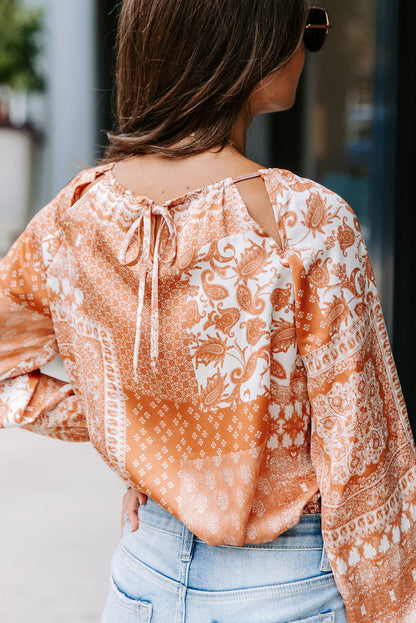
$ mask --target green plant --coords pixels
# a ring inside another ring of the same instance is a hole
[[[43,28],[43,11],[39,9],[33,9],[19,5],[15,0],[0,0],[0,86],[5,86],[15,91],[23,91],[30,92],[43,90],[45,86],[44,78],[37,69],[37,60],[41,49],[40,34]]]

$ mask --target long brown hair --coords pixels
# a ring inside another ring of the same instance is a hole
[[[286,63],[292,57],[300,42],[306,18],[308,0],[124,0],[120,11],[117,44],[117,102],[118,130],[108,134],[109,144],[104,157],[105,162],[150,153],[173,157],[182,157],[217,147],[222,147],[230,140],[230,133],[256,85],[266,76]]]

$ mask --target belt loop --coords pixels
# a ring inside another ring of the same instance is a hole
[[[181,556],[180,557],[182,562],[188,562],[191,560],[194,543],[194,535],[184,524],[183,528],[182,535]]]
[[[323,572],[331,572],[332,568],[326,552],[325,545],[323,545],[322,552],[321,560],[320,563],[319,570]]]

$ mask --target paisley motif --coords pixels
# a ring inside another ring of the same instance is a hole
[[[355,244],[355,235],[354,231],[351,227],[347,225],[347,220],[345,216],[343,219],[343,226],[339,226],[338,229],[337,239],[338,239],[342,253],[346,258],[346,252],[348,248]]]
[[[288,308],[292,300],[293,295],[292,290],[292,284],[287,284],[286,288],[277,288],[273,290],[271,297],[271,302],[276,311],[284,310]]]
[[[296,330],[291,323],[281,320],[276,323],[276,329],[272,332],[271,337],[271,348],[272,352],[287,352],[289,348],[295,344],[296,338]]]
[[[246,327],[246,338],[249,345],[255,346],[262,337],[268,334],[266,322],[258,318],[253,318],[241,323],[241,327]]]
[[[226,344],[222,339],[213,337],[203,341],[200,344],[195,350],[195,357],[196,365],[202,364],[207,365],[213,362],[220,363],[224,360],[226,353]]]
[[[274,377],[282,380],[287,378],[287,373],[283,365],[276,360],[276,359],[272,357],[271,359],[270,374]]]
[[[186,305],[183,311],[182,322],[183,329],[190,328],[196,324],[200,321],[202,317],[199,312],[198,303],[194,300],[190,300]]]
[[[257,274],[263,268],[266,258],[266,253],[263,247],[254,244],[245,250],[240,260],[235,265],[235,270],[242,280],[251,278]]]
[[[204,325],[204,331],[213,326],[216,329],[232,337],[231,330],[237,323],[240,318],[240,311],[234,307],[223,309],[221,303],[219,303],[217,308],[218,309],[209,313],[206,323]]]
[[[328,268],[328,264],[330,265],[333,261],[329,258],[325,259],[324,261],[320,258],[310,265],[308,276],[310,281],[314,286],[320,288],[324,288],[329,285],[330,280],[330,276]]]
[[[207,379],[207,383],[205,388],[201,391],[201,397],[203,404],[207,407],[212,407],[219,403],[225,391],[226,387],[226,379],[225,375],[221,376],[219,373],[215,373],[215,374]]]
[[[183,253],[180,254],[179,258],[178,265],[181,270],[186,270],[193,263],[194,259],[195,250],[191,245],[184,247]]]
[[[304,219],[302,223],[312,234],[315,238],[318,232],[323,234],[325,232],[325,228],[331,221],[331,214],[328,212],[325,200],[318,194],[312,193],[306,201],[307,210],[304,214]]]
[[[324,325],[330,329],[330,333],[332,334],[340,330],[342,323],[347,319],[349,314],[349,310],[345,300],[343,297],[334,296],[332,303],[324,305],[325,316],[323,321]]]
[[[208,298],[214,301],[218,301],[227,298],[228,294],[228,290],[224,286],[212,283],[215,280],[216,276],[212,271],[206,270],[201,273],[201,282],[204,292]]]
[[[265,301],[260,298],[253,297],[249,288],[245,284],[240,283],[237,287],[236,295],[237,301],[243,310],[249,313],[254,315],[261,314],[265,308]]]

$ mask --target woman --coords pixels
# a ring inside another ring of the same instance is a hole
[[[120,11],[118,63],[118,133],[112,135],[104,164],[80,173],[30,224],[1,264],[1,422],[72,441],[90,440],[105,461],[131,488],[123,504],[130,518],[113,560],[111,587],[102,622],[341,623],[409,623],[416,620],[416,465],[413,441],[385,329],[368,256],[354,213],[339,197],[315,183],[279,169],[264,169],[244,156],[246,131],[254,115],[292,107],[306,47],[315,51],[321,47],[329,27],[327,13],[300,0],[243,0],[125,0]],[[40,375],[38,368],[61,354],[71,384]]]

